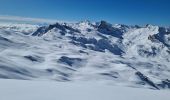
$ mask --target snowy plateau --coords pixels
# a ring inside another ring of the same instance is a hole
[[[0,26],[0,100],[170,100],[170,27],[162,27],[151,25],[142,26],[134,25],[136,26],[117,24],[111,24],[105,21],[98,22],[80,21],[82,22],[68,23],[61,22],[53,24],[47,24],[43,25],[31,24],[1,23]]]

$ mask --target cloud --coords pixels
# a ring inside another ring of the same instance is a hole
[[[17,22],[25,22],[38,23],[51,23],[60,22],[62,21],[48,19],[38,18],[32,18],[26,17],[14,16],[4,15],[0,15],[0,22],[2,21],[6,21],[10,22],[8,21]]]

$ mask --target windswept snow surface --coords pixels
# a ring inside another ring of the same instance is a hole
[[[78,23],[58,23],[50,25],[41,26],[37,25],[23,24],[0,24],[0,78],[7,79],[39,80],[46,80],[68,82],[76,81],[78,80],[83,82],[88,81],[97,81],[119,86],[126,86],[143,88],[158,89],[170,89],[170,29],[162,27],[147,25],[142,27],[138,26],[134,26],[118,25],[120,24],[113,25],[104,21],[97,23],[92,23],[88,21],[83,21]]]
[[[170,91],[166,90],[162,90],[156,91],[158,90],[142,89],[136,88],[124,87],[108,85],[104,85],[98,82],[55,82],[39,81],[13,80],[0,80],[0,100],[169,100]]]

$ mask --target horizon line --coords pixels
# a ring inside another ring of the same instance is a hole
[[[40,18],[26,17],[20,16],[6,15],[0,15],[0,23],[3,22],[11,22],[11,23],[15,22],[20,23],[18,22],[23,23],[21,22],[26,23],[35,23],[39,24],[37,23],[41,24],[42,23],[53,24],[57,22],[62,23],[66,22],[67,23],[71,23],[82,22],[80,21],[70,21],[58,20],[54,19]],[[137,25],[141,26],[145,26],[148,24],[143,25],[139,24],[133,24],[135,25],[131,24],[128,24],[116,23],[112,23],[110,24],[117,25],[115,24],[126,25],[134,26]],[[161,26],[163,25],[158,25],[150,24],[149,25],[157,26]],[[163,27],[170,27],[170,25],[166,26]],[[88,21],[86,20],[88,19],[84,20],[84,21]],[[106,20],[102,20],[100,21],[104,21]],[[99,20],[98,22],[100,22]],[[106,22],[108,22],[107,20]]]

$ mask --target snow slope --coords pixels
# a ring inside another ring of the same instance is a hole
[[[3,100],[114,100],[112,99],[119,100],[164,100],[168,100],[170,99],[169,95],[170,91],[162,90],[158,91],[146,89],[142,89],[136,88],[125,87],[106,85],[96,82],[69,82],[71,83],[65,82],[66,83],[61,82],[57,82],[37,81],[29,81],[23,80],[25,81],[13,80],[0,80],[0,99]]]
[[[143,26],[145,27],[136,26],[118,25],[120,24],[113,25],[104,21],[97,23],[92,23],[88,21],[83,21],[78,23],[58,23],[50,25],[43,26],[26,24],[4,24],[0,25],[0,78],[7,79],[47,80],[70,82],[79,80],[80,81],[97,81],[107,83],[114,85],[135,87],[155,89],[170,89],[170,29],[162,27],[149,25]]]

